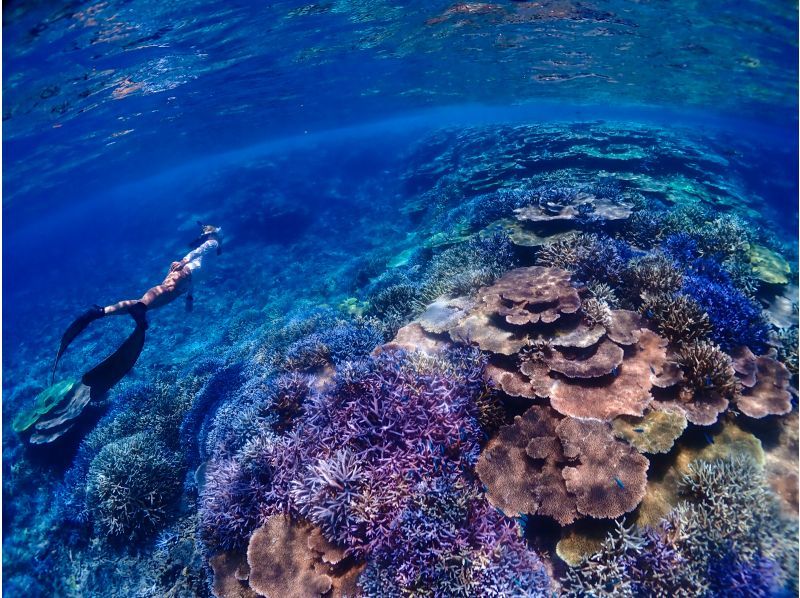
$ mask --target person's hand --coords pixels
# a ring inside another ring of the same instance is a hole
[[[172,262],[169,272],[171,273],[182,268],[186,263],[187,262],[183,259],[181,260]]]

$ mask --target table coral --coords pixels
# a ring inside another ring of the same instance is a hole
[[[644,495],[648,461],[626,443],[615,439],[608,424],[596,421],[583,421],[572,418],[561,418],[553,410],[546,407],[533,406],[522,416],[516,417],[513,424],[501,428],[499,434],[484,448],[475,470],[487,488],[487,498],[508,516],[534,514],[552,517],[562,525],[571,523],[581,516],[614,518],[634,509]]]
[[[614,440],[609,426],[603,422],[593,421],[581,421],[567,417],[558,424],[557,431],[566,457],[571,465],[563,468],[563,475],[567,489],[575,498],[577,508],[580,513],[598,518],[614,518],[634,509],[644,497],[649,461],[624,442]]]
[[[753,418],[761,418],[771,415],[782,415],[788,413],[792,410],[791,395],[788,389],[791,377],[789,370],[782,363],[771,357],[764,355],[756,357],[747,347],[743,347],[737,354],[737,358],[734,363],[742,385],[742,391],[736,398],[736,405],[739,410],[746,415]]]
[[[249,578],[249,585],[258,595],[270,597],[301,598],[308,598],[325,595],[332,589],[333,581],[330,576],[319,571],[315,565],[322,564],[320,556],[308,547],[312,529],[308,525],[293,521],[289,517],[282,515],[274,515],[266,520],[265,525],[254,532],[250,539],[247,551],[247,561],[250,569]]]
[[[651,389],[653,385],[651,375],[661,369],[666,360],[666,341],[650,330],[642,330],[637,343],[633,345],[618,368],[616,374],[602,377],[596,380],[584,380],[577,378],[565,378],[557,380],[553,385],[550,392],[551,406],[562,414],[582,418],[595,418],[609,421],[615,417],[622,415],[641,416],[652,400]]]

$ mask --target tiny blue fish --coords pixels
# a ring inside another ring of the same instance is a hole
[[[714,444],[714,440],[707,431],[704,434],[706,441],[710,444]]]
[[[644,429],[642,428],[634,428],[633,431],[639,433],[643,433],[644,431]]]
[[[614,477],[614,479],[616,483],[619,487],[620,489],[624,489],[625,487],[623,483],[618,477]]]
[[[705,382],[706,386],[713,386],[713,383],[711,378],[710,375],[707,375],[705,379]]]
[[[656,375],[656,372],[653,366],[651,364],[650,367],[649,365],[650,369],[650,370],[653,375]]]

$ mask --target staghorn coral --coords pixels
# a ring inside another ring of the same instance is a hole
[[[633,213],[627,221],[623,230],[623,236],[627,241],[636,246],[643,249],[650,249],[660,241],[664,233],[665,212],[645,209]]]
[[[260,504],[267,496],[271,486],[272,477],[269,467],[257,468],[244,467],[237,459],[228,458],[213,461],[206,470],[205,483],[201,489],[200,502],[201,537],[206,545],[213,550],[226,550],[239,549],[246,546],[249,535],[258,525]]]
[[[594,299],[605,303],[611,308],[615,309],[619,307],[619,300],[613,288],[609,284],[593,281],[589,281],[586,286]]]
[[[425,308],[430,302],[443,296],[452,297],[462,295],[471,295],[482,286],[489,285],[517,264],[510,238],[504,232],[497,232],[483,237],[475,237],[466,242],[448,249],[433,257],[427,266],[420,284],[420,294],[417,300],[418,311]]]
[[[542,246],[537,256],[537,263],[543,266],[560,268],[571,273],[575,279],[586,283],[590,282],[607,284],[613,287],[619,287],[624,280],[626,269],[632,253],[627,245],[610,237],[584,233],[574,233]]]
[[[311,376],[297,372],[290,372],[276,375],[255,375],[241,386],[233,399],[226,402],[218,408],[208,428],[203,449],[203,456],[231,456],[241,449],[251,438],[272,432],[283,433],[292,428],[294,422],[302,413],[305,404],[313,394],[312,384],[314,380]]]
[[[672,293],[677,291],[681,288],[683,281],[683,275],[674,262],[662,253],[654,253],[632,261],[627,271],[626,276],[628,283],[640,293]]]
[[[706,311],[711,329],[709,333],[710,338],[724,350],[731,351],[741,345],[746,345],[758,352],[766,351],[767,327],[760,307],[726,281],[717,282],[702,274],[685,276],[682,292],[691,297],[701,310]]]
[[[327,538],[335,542],[345,544],[349,535],[348,522],[353,520],[353,511],[365,476],[355,455],[347,450],[340,450],[327,459],[320,459],[314,464],[307,467],[303,477],[291,483],[290,496],[300,513],[313,523],[319,526]]]
[[[582,305],[584,314],[587,321],[592,326],[598,324],[606,328],[610,327],[612,318],[610,306],[606,301],[597,299],[593,297],[583,301]]]
[[[738,396],[739,386],[731,358],[716,345],[707,341],[695,341],[690,344],[684,344],[679,349],[675,360],[681,371],[681,376],[674,379],[679,385],[679,400],[671,402],[673,406],[683,411],[689,421],[697,425],[710,425],[716,422],[720,413],[727,409],[729,402]]]
[[[583,187],[564,185],[544,185],[536,187],[523,194],[527,197],[519,197],[516,203],[525,205],[514,209],[517,219],[526,222],[545,223],[569,221],[592,222],[607,220],[624,220],[631,215],[631,207],[621,200],[621,189],[608,183]]]
[[[279,438],[254,438],[233,459],[210,463],[206,485],[201,495],[204,538],[210,546],[224,548],[240,547],[254,528],[268,516],[279,512],[306,513],[319,524],[327,538],[346,547],[349,554],[363,555],[385,536],[407,497],[404,492],[412,482],[439,472],[445,463],[459,470],[470,468],[478,456],[478,442],[484,436],[478,421],[477,398],[486,391],[483,379],[484,358],[475,350],[457,350],[431,356],[409,355],[402,351],[387,350],[368,360],[341,363],[331,387],[310,401],[290,432]],[[357,477],[345,489],[337,488],[337,474],[348,471]],[[358,473],[337,466],[357,464]]]
[[[798,338],[798,326],[793,326],[788,328],[780,328],[777,335],[779,340],[778,352],[778,356],[793,376],[798,376],[798,348],[800,345],[800,341]]]
[[[383,332],[378,329],[374,322],[363,318],[355,318],[351,320],[336,320],[328,327],[305,337],[290,345],[285,351],[285,367],[290,370],[308,370],[323,367],[329,364],[335,364],[365,356],[385,340]]]
[[[419,286],[408,283],[399,283],[387,287],[370,296],[367,314],[377,318],[382,321],[387,332],[392,335],[401,327],[413,317],[419,300],[420,292]]]
[[[174,502],[180,493],[183,467],[179,457],[171,452],[152,434],[140,433],[113,442],[104,447],[92,461],[86,482],[86,492],[88,507],[98,531],[110,538],[138,538],[155,530],[165,521]]]
[[[685,558],[665,537],[662,528],[642,531],[635,527],[626,527],[621,521],[615,521],[615,527],[603,542],[598,551],[567,571],[562,583],[564,595],[573,598],[588,596],[607,597],[664,596],[668,595],[680,598],[692,598],[703,594],[705,587],[701,581],[687,574],[684,567]]]
[[[726,257],[730,257],[746,252],[753,237],[747,224],[739,216],[729,215],[721,215],[706,223],[694,230],[693,235],[697,240],[700,251],[705,254],[721,254]]]
[[[473,485],[451,475],[438,479],[420,482],[413,490],[412,497],[398,519],[397,532],[376,550],[359,582],[368,596],[518,596],[533,597],[550,595],[550,582],[541,562],[533,551],[529,550],[511,522],[491,508]]]
[[[797,590],[797,533],[796,524],[782,516],[777,498],[767,487],[762,469],[751,457],[737,457],[709,462],[695,461],[680,483],[688,499],[674,510],[668,519],[671,526],[670,535],[675,545],[686,557],[686,567],[691,574],[706,581],[712,596],[732,595],[738,590],[750,591],[756,586],[741,589],[742,574],[745,570],[768,589],[767,594],[777,593],[782,590],[795,594]],[[774,565],[764,570],[764,559],[769,561]],[[767,573],[766,579],[758,573]]]
[[[645,293],[642,297],[642,303],[638,311],[654,322],[659,333],[673,343],[689,342],[707,337],[712,329],[708,315],[696,301],[687,295],[680,293],[676,294],[666,293]]]
[[[760,281],[751,265],[743,260],[737,259],[727,259],[722,263],[725,273],[733,285],[748,298],[755,298],[761,285]]]

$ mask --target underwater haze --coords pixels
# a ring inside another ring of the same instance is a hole
[[[798,20],[797,6],[777,1],[556,0],[479,3],[340,0],[317,2],[10,1],[3,4],[3,43],[2,588],[6,596],[288,598],[324,597],[795,596],[798,592]]]

